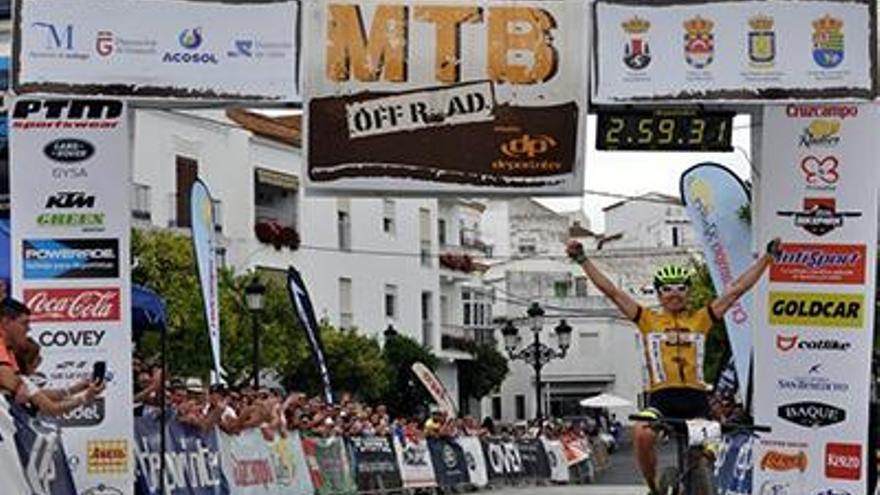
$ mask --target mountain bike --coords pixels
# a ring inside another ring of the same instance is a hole
[[[715,495],[713,468],[710,459],[714,456],[710,449],[713,443],[720,443],[722,435],[744,432],[755,433],[768,433],[772,430],[766,426],[731,423],[722,423],[706,420],[689,420],[667,417],[651,417],[635,414],[628,418],[633,421],[647,423],[657,432],[673,438],[676,443],[676,465],[664,469],[661,473],[658,489],[661,495]]]

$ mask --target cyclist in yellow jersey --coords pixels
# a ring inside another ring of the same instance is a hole
[[[638,326],[648,369],[647,402],[650,409],[664,416],[688,419],[708,417],[710,412],[703,374],[704,351],[707,335],[714,322],[719,321],[738,299],[756,284],[779,251],[780,239],[775,239],[768,244],[766,254],[760,258],[737,279],[729,285],[724,293],[706,306],[695,311],[689,310],[690,270],[676,266],[666,266],[656,271],[653,281],[661,308],[657,310],[646,308],[638,304],[630,295],[616,287],[586,256],[582,245],[576,241],[568,242],[567,254],[581,266],[594,285],[614,303],[624,315]],[[653,494],[658,490],[655,482],[657,462],[655,447],[656,434],[647,424],[635,425],[633,440],[638,465]]]

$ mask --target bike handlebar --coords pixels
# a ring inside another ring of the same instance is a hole
[[[663,416],[654,418],[636,414],[628,416],[631,421],[635,421],[656,424],[656,423],[665,424],[676,427],[683,427],[687,425],[688,420],[680,418],[667,417]],[[772,429],[768,426],[762,425],[751,425],[736,423],[719,423],[723,433],[727,433],[745,431],[753,432],[770,433]]]

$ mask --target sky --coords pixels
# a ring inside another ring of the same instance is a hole
[[[679,196],[679,180],[681,173],[692,165],[705,161],[712,161],[726,166],[744,180],[750,178],[750,166],[747,157],[750,153],[750,138],[749,119],[747,115],[737,116],[734,122],[733,141],[735,151],[730,153],[694,153],[672,152],[657,153],[641,152],[600,152],[595,149],[595,137],[596,115],[591,115],[588,120],[588,144],[585,169],[585,190],[608,192],[633,196],[649,192],[659,192]],[[539,202],[557,211],[574,211],[583,206],[591,222],[591,230],[598,232],[604,232],[603,207],[618,201],[618,199],[586,194],[581,198],[537,198]]]

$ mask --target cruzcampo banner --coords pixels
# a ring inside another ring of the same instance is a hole
[[[218,285],[218,272],[216,260],[217,243],[216,239],[213,200],[210,194],[207,184],[198,178],[192,185],[190,196],[190,201],[192,233],[192,241],[200,284],[204,311],[209,335],[214,365],[214,372],[212,376],[212,383],[219,383],[223,381],[223,373],[221,363],[219,298]]]
[[[694,101],[707,100],[763,100],[803,98],[871,98],[874,93],[874,35],[876,28],[872,1],[800,1],[778,0],[741,1],[705,0],[686,1],[676,0],[600,0],[595,3],[592,85],[592,102],[603,104],[643,103],[674,100]]]
[[[152,0],[148,2],[132,0],[23,0],[15,3],[12,81],[17,94],[43,92],[161,99],[167,105],[178,99],[238,100],[243,101],[299,101],[298,83],[299,41],[299,1],[208,1]]]
[[[877,198],[880,169],[876,164],[880,146],[876,131],[880,126],[880,108],[874,104],[842,103],[805,103],[766,107],[763,115],[757,205],[758,247],[775,237],[783,239],[781,249],[772,266],[755,290],[754,339],[754,413],[756,423],[772,427],[772,433],[761,435],[753,445],[754,486],[772,493],[867,493],[868,469],[875,469],[875,454],[868,441],[871,364],[874,345],[876,254],[878,229]]]
[[[750,197],[745,185],[733,172],[719,164],[701,163],[689,169],[682,174],[680,181],[681,196],[695,231],[700,241],[716,293],[720,294],[752,264],[752,236],[750,220],[741,218],[744,210],[750,205]],[[745,383],[748,376],[752,349],[752,294],[746,294],[736,302],[724,317],[728,339],[731,344],[737,377],[740,383]],[[748,387],[743,387],[743,394]]]
[[[304,1],[304,83],[307,174],[308,188],[335,191],[453,194],[500,193],[522,195],[580,193],[583,185],[588,44],[587,3],[579,0],[536,1],[530,0],[452,0],[444,2],[407,0],[341,2],[336,0]]]

